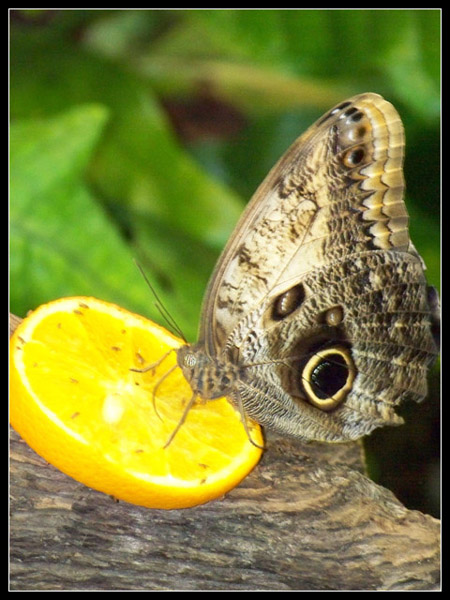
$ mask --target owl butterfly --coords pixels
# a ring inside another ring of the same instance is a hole
[[[409,238],[403,174],[404,136],[401,120],[393,106],[378,95],[367,92],[343,102],[325,114],[292,145],[263,181],[243,214],[215,268],[204,299],[198,343],[177,349],[177,361],[193,391],[190,407],[197,396],[207,400],[225,396],[240,410],[244,424],[246,415],[268,428],[306,440],[337,442],[356,439],[383,425],[402,423],[395,408],[407,397],[420,401],[427,393],[427,368],[438,353],[434,334],[439,317],[436,291],[426,285],[423,262]]]

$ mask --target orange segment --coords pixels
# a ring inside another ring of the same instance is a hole
[[[114,305],[91,298],[78,297],[61,299],[40,307],[22,322],[11,339],[10,368],[10,423],[36,452],[67,474],[91,487],[127,501],[152,508],[185,508],[206,502],[222,495],[234,487],[249,473],[259,460],[261,453],[248,439],[238,413],[225,398],[194,405],[181,428],[168,447],[163,448],[178,423],[192,391],[177,367],[163,380],[163,375],[176,365],[176,353],[171,351],[155,369],[142,373],[132,372],[130,368],[141,368],[160,360],[170,349],[178,347],[182,342],[158,325]],[[253,440],[262,446],[263,440],[259,426],[249,423]]]

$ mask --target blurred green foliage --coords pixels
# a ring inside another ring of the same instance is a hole
[[[195,339],[202,295],[217,258],[245,204],[269,169],[294,139],[328,108],[353,94],[369,91],[381,93],[397,107],[406,127],[407,147],[405,168],[412,237],[428,266],[429,281],[439,287],[440,257],[440,10],[401,9],[397,10],[204,10],[14,10],[10,11],[11,214],[11,310],[20,316],[43,302],[66,295],[91,295],[111,301],[161,322],[152,296],[132,259],[140,262],[166,305],[191,341]]]

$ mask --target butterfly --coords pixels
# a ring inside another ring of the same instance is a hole
[[[354,440],[383,425],[403,422],[395,410],[406,397],[419,401],[427,395],[427,370],[437,354],[438,299],[434,288],[428,287],[424,274],[424,264],[409,237],[407,212],[404,201],[404,129],[395,107],[375,93],[365,93],[349,99],[330,110],[297,139],[268,174],[249,203],[215,267],[205,295],[197,344],[181,346],[177,351],[177,362],[194,393],[185,410],[185,416],[197,397],[207,400],[226,396],[240,412],[245,427],[247,416],[269,429],[305,440],[336,442]]]

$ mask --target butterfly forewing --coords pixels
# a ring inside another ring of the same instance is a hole
[[[408,247],[407,214],[403,199],[403,128],[395,108],[376,94],[363,94],[345,102],[330,111],[297,140],[275,166],[258,189],[240,220],[224,251],[213,275],[204,302],[200,336],[212,354],[219,352],[238,323],[269,294],[275,295],[290,287],[292,281],[334,259],[373,248]]]

